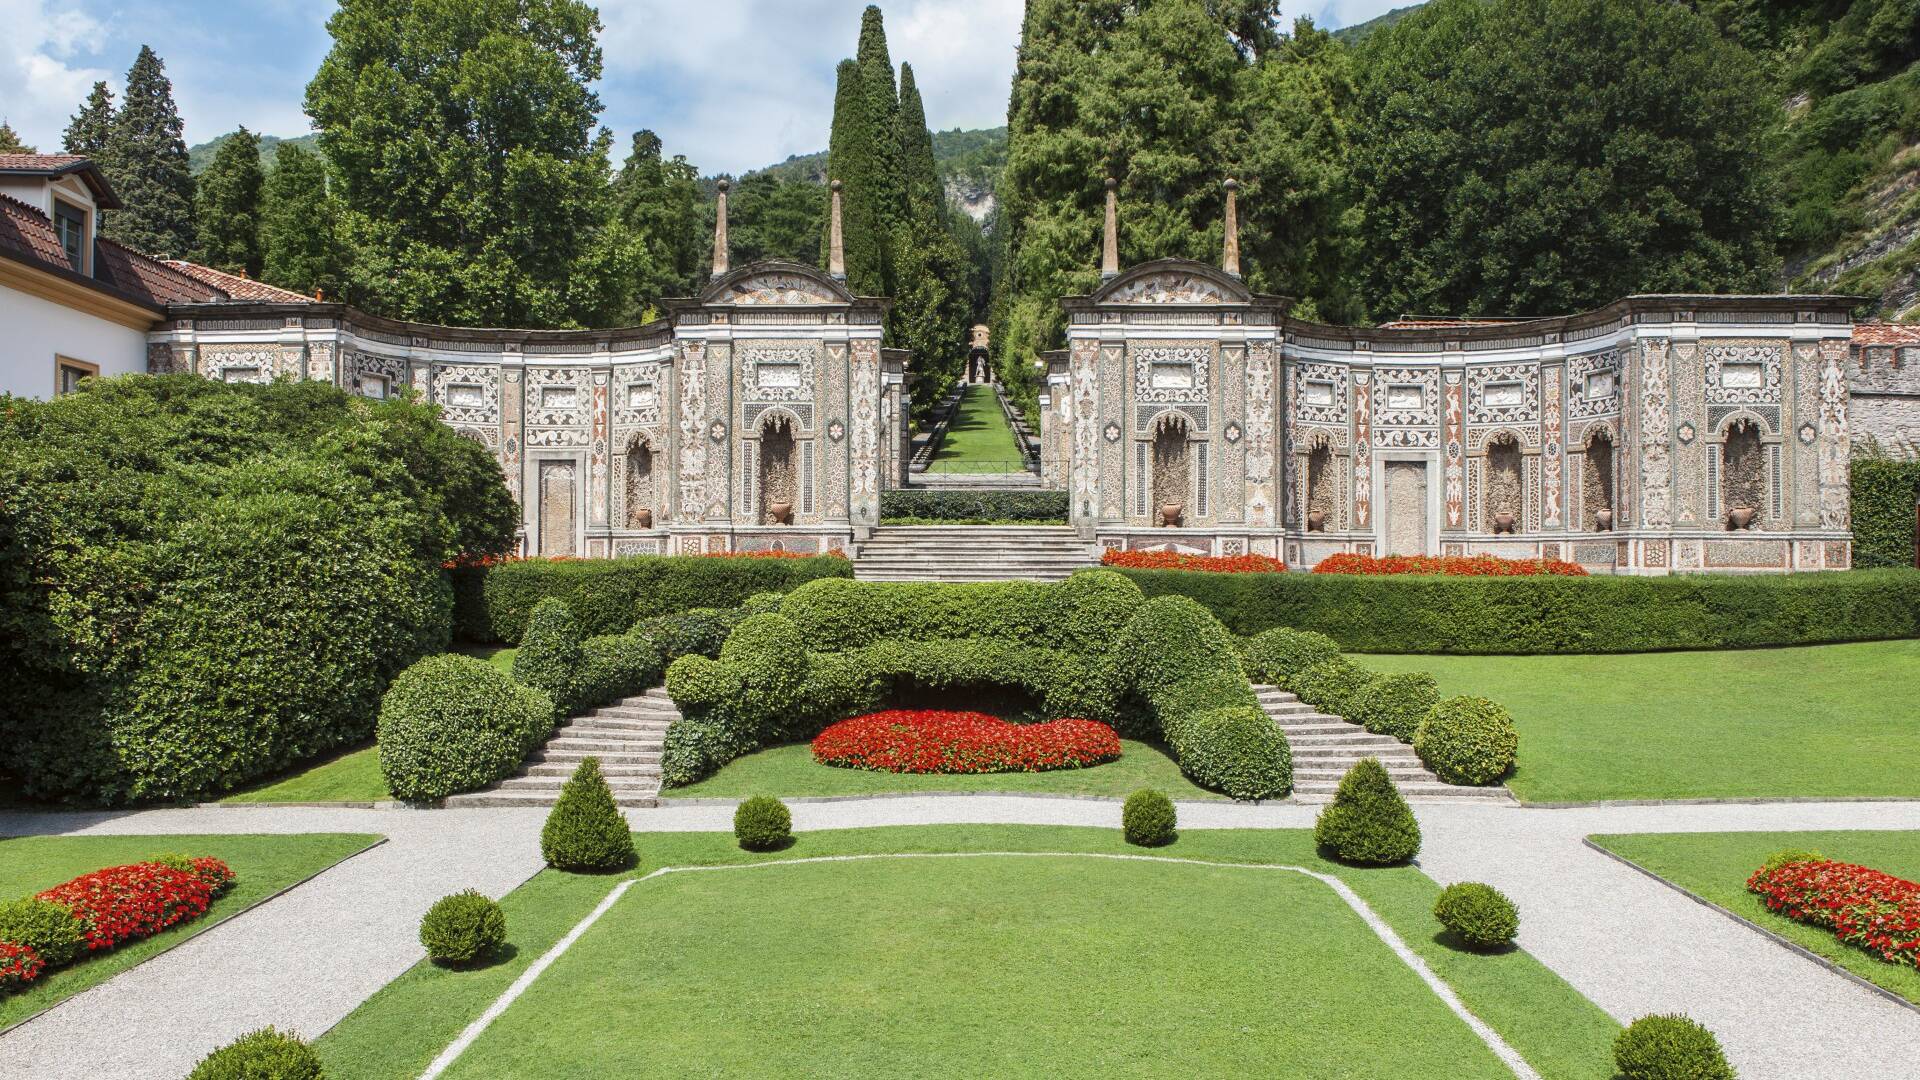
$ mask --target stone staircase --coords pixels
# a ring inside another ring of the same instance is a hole
[[[1293,694],[1271,685],[1256,684],[1254,688],[1262,707],[1284,733],[1292,752],[1295,797],[1302,801],[1329,801],[1345,773],[1363,757],[1377,757],[1403,796],[1413,801],[1438,798],[1510,801],[1512,797],[1504,786],[1478,787],[1450,785],[1443,782],[1423,765],[1411,747],[1389,736],[1369,733],[1361,726],[1334,715],[1320,713]]]
[[[544,745],[531,754],[519,773],[481,790],[447,798],[447,806],[550,806],[557,800],[560,789],[585,757],[596,756],[617,803],[623,806],[649,807],[658,805],[664,737],[669,724],[681,716],[662,686],[596,709],[563,722]]]
[[[1063,526],[896,526],[875,528],[870,537],[858,544],[854,564],[856,579],[880,581],[983,581],[1016,579],[1051,581],[1064,579],[1077,569],[1098,564],[1097,546],[1081,539],[1072,527]]]

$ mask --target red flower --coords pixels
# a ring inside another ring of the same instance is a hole
[[[1327,557],[1314,567],[1313,572],[1325,574],[1491,576],[1587,576],[1587,571],[1576,563],[1547,559],[1508,559],[1490,555],[1462,556],[1376,556],[1357,554],[1336,554]]]
[[[1263,555],[1207,556],[1170,551],[1126,551],[1109,548],[1102,554],[1102,565],[1140,569],[1168,569],[1232,573],[1265,572],[1284,572],[1287,568],[1282,561]]]
[[[811,744],[815,760],[823,764],[901,773],[968,774],[1041,771],[1082,767],[1116,759],[1122,754],[1119,739],[1110,726],[1093,721],[1071,718],[1021,726],[982,713],[943,711],[891,710],[839,721],[825,729]]]
[[[1792,861],[1770,869],[1762,867],[1747,880],[1748,890],[1758,895],[1769,910],[1832,931],[1839,940],[1860,947],[1898,965],[1920,968],[1920,885],[1859,865],[1827,860]]]
[[[35,949],[26,945],[8,941],[0,941],[0,991],[8,991],[21,987],[37,978],[44,969],[44,963]]]
[[[204,874],[218,876],[211,868],[201,869],[202,860],[195,860],[195,870],[190,873],[152,862],[107,868],[82,876],[37,894],[38,898],[64,906],[80,921],[86,946],[91,952],[111,948],[132,940],[148,937],[177,923],[199,917],[207,910],[214,891]],[[218,863],[227,883],[232,881],[231,870]]]

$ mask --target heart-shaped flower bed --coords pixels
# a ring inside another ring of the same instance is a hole
[[[826,728],[812,743],[814,758],[822,764],[889,772],[929,774],[1031,772],[1084,767],[1114,760],[1121,755],[1121,744],[1111,726],[1084,719],[1060,719],[1040,724],[1015,724],[983,713],[923,710],[890,710],[842,720]]]

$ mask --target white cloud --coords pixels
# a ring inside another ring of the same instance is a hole
[[[1420,0],[1323,0],[1310,10],[1316,25],[1324,29],[1336,29],[1365,22],[1397,8],[1420,2]]]
[[[8,29],[0,38],[0,119],[6,120],[26,141],[44,151],[57,152],[68,118],[83,100],[93,82],[109,77],[107,71],[78,62],[80,57],[92,51],[104,37],[102,25],[74,4],[47,0],[0,0],[0,25]]]

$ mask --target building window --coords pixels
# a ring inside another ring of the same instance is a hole
[[[86,212],[56,199],[54,203],[54,222],[57,235],[71,266],[78,272],[85,273],[86,235]]]
[[[65,357],[56,357],[56,381],[55,392],[56,396],[71,393],[78,389],[81,380],[99,375],[98,365]]]

